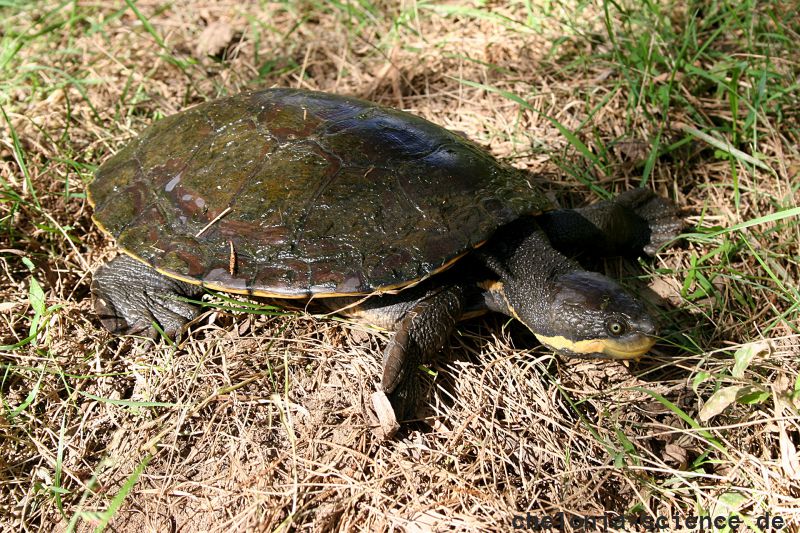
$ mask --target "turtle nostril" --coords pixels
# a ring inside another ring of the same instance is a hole
[[[640,332],[646,335],[653,336],[657,333],[657,329],[653,321],[650,317],[643,317],[641,321],[637,325]]]

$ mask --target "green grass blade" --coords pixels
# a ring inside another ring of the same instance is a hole
[[[125,0],[125,2],[142,24],[145,29],[154,39],[161,48],[167,50],[167,47],[159,34],[149,21],[137,8],[133,0]]]
[[[633,387],[630,389],[645,393],[650,396],[666,407],[693,429],[712,446],[727,456],[729,451],[711,434],[711,432],[704,428],[695,420],[679,407],[660,394],[651,390],[641,387]]]
[[[137,466],[111,501],[107,510],[100,514],[100,521],[94,531],[98,533],[102,532],[116,513],[122,506],[125,499],[131,491],[153,456],[149,452]]]
[[[703,132],[689,125],[681,124],[679,128],[718,149],[740,160],[767,171],[775,175],[774,170],[762,161],[734,147],[727,140],[719,139],[709,134]]]
[[[79,394],[88,398],[107,404],[128,407],[180,407],[180,404],[168,402],[144,401],[113,399],[103,397],[79,390]]]
[[[713,238],[725,234],[727,234],[751,227],[771,222],[777,222],[794,217],[800,217],[800,207],[795,207],[772,213],[759,217],[708,233],[685,233],[683,237],[693,237],[701,239]]]

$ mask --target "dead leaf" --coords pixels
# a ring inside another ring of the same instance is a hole
[[[232,41],[234,37],[235,33],[232,27],[228,24],[224,22],[211,22],[202,32],[199,36],[195,49],[195,54],[197,57],[214,56],[219,56]]]
[[[19,302],[0,302],[0,313],[3,312],[11,311],[23,305]]]
[[[613,147],[614,150],[621,159],[634,162],[640,162],[645,160],[648,156],[648,152],[650,148],[650,143],[640,139],[632,138],[618,141]]]
[[[400,426],[396,419],[394,410],[386,394],[382,391],[377,391],[371,396],[372,406],[379,422],[379,426],[376,428],[378,435],[383,437],[383,439],[388,440],[396,433]]]
[[[796,446],[793,443],[786,430],[785,425],[780,428],[779,436],[781,456],[781,464],[784,471],[789,478],[793,480],[797,480],[800,479],[800,463]]]
[[[746,344],[739,348],[734,355],[735,363],[732,372],[732,376],[736,378],[742,378],[745,371],[755,357],[760,354],[764,354],[769,355],[771,350],[769,344],[763,341]]]
[[[800,460],[797,449],[789,435],[790,431],[797,432],[793,425],[788,425],[784,417],[796,415],[796,410],[791,399],[792,386],[789,377],[781,373],[774,381],[772,387],[774,406],[774,413],[779,433],[779,444],[781,456],[781,466],[787,476],[794,481],[800,479]]]
[[[649,289],[655,293],[659,297],[673,306],[678,307],[683,303],[683,298],[681,295],[681,285],[675,280],[656,277],[648,285]],[[662,303],[654,300],[653,303],[657,304]]]
[[[688,454],[685,448],[676,444],[670,443],[666,445],[662,456],[664,461],[669,464],[678,464],[677,469],[684,470],[688,463]]]
[[[705,422],[724,411],[731,403],[735,402],[741,386],[729,386],[718,390],[705,403],[700,411],[698,416],[701,421]]]

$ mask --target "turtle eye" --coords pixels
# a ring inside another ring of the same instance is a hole
[[[623,320],[615,319],[610,319],[606,324],[606,328],[609,334],[615,336],[619,336],[623,334],[627,329],[626,325]]]

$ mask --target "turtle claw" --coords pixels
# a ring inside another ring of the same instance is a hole
[[[374,434],[382,441],[389,440],[396,434],[400,427],[400,425],[396,418],[394,409],[388,397],[382,390],[378,390],[369,397],[369,402],[364,401],[363,408],[364,414],[370,425]]]
[[[679,235],[685,225],[678,215],[675,205],[668,200],[657,195],[648,189],[639,188],[624,192],[617,196],[614,201],[629,208],[647,222],[650,232],[649,242],[643,248],[645,253],[652,257],[662,248]]]

